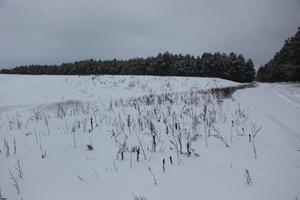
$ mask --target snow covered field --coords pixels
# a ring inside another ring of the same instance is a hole
[[[0,102],[0,106],[33,105],[66,101],[70,100],[89,101],[106,101],[111,99],[122,98],[148,94],[159,94],[169,92],[183,92],[191,90],[196,90],[231,86],[239,84],[234,82],[215,78],[199,78],[169,77],[141,76],[93,76],[49,76],[45,75],[35,76],[26,75],[22,76],[16,75],[0,75],[0,89],[1,93],[6,94],[1,96]]]
[[[224,98],[220,92],[206,93],[209,88],[237,86],[241,84],[221,79],[203,78],[124,76],[38,76],[0,75],[0,197],[8,200],[99,199],[133,199],[137,200],[180,199],[279,199],[300,199],[300,125],[299,121],[300,111],[300,84],[258,84],[257,87],[238,90],[231,96]]]

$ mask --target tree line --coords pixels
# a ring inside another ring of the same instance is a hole
[[[297,33],[292,37],[286,40],[283,46],[280,51],[276,53],[274,57],[266,64],[258,70],[257,75],[257,80],[264,82],[270,82],[293,81],[300,81],[300,28],[299,26]]]
[[[119,60],[115,59],[111,60],[99,60],[97,61],[92,59],[88,60],[66,63],[59,65],[37,65],[19,66],[12,69],[4,69],[0,71],[3,74],[20,74],[43,75],[41,74],[50,75],[147,75],[170,76],[183,76],[206,77],[217,77],[239,82],[250,82],[254,80],[255,76],[255,71],[253,63],[251,59],[245,59],[243,55],[238,55],[234,53],[227,54],[215,53],[205,53],[201,56],[195,57],[190,55],[174,54],[167,52],[163,53],[159,53],[156,57],[136,58],[125,60]]]

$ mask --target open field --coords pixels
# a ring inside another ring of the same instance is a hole
[[[8,200],[101,199],[132,199],[136,200],[181,199],[292,199],[300,199],[300,84],[266,84],[258,83],[256,87],[241,89],[234,92],[215,88],[241,87],[241,84],[221,79],[207,78],[124,76],[40,76],[0,75],[0,197]]]

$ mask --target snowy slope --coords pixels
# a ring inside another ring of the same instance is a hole
[[[300,199],[300,126],[297,119],[300,115],[300,84],[260,84],[256,87],[236,91],[231,98],[224,99],[217,94],[209,94],[200,92],[211,88],[233,86],[240,84],[220,79],[196,78],[118,76],[81,77],[75,76],[26,76],[0,75],[0,82],[0,131],[0,185],[2,197],[9,199],[40,200],[67,199],[170,199],[174,200],[185,199]],[[250,175],[251,183],[247,184],[246,168]],[[132,149],[140,148],[139,160],[137,162],[137,152]],[[182,142],[182,152],[176,151]],[[186,144],[190,145],[190,156]],[[155,148],[152,142],[155,136]],[[119,153],[123,152],[124,160]],[[94,149],[89,150],[87,144]],[[249,133],[252,139],[249,143]],[[257,155],[255,159],[254,146]]]
[[[2,94],[0,101],[0,106],[32,105],[58,102],[71,100],[90,101],[97,101],[108,100],[112,98],[128,97],[153,93],[158,94],[168,92],[180,92],[192,90],[196,90],[230,86],[238,85],[238,83],[226,80],[215,78],[197,78],[175,77],[136,76],[54,76],[40,75],[42,76],[22,75],[0,75],[0,90]]]
[[[235,94],[235,98],[248,107],[251,114],[251,119],[264,127],[256,139],[260,158],[252,164],[257,166],[256,178],[259,183],[256,187],[255,195],[255,199],[299,199],[300,193],[300,122],[299,124],[300,110],[299,104],[300,96],[300,84],[280,84],[276,83],[272,84],[264,84],[260,83],[258,87],[240,91]]]

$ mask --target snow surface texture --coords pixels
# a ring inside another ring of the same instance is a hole
[[[0,106],[33,105],[66,101],[70,100],[89,101],[100,101],[113,99],[122,97],[123,98],[140,95],[151,94],[157,94],[169,92],[185,92],[191,90],[207,89],[237,85],[237,83],[216,78],[195,78],[173,77],[138,76],[83,76],[49,76],[45,75],[35,76],[25,75],[20,77],[19,75],[0,75],[0,89],[1,93],[6,94],[1,96],[0,102]]]
[[[179,199],[273,199],[300,199],[300,125],[298,117],[300,116],[300,84],[260,84],[256,87],[236,91],[231,98],[225,98],[219,93],[203,92],[211,88],[235,86],[240,84],[220,79],[126,76],[34,76],[0,75],[0,198],[25,200],[82,199],[134,199],[138,200]]]

